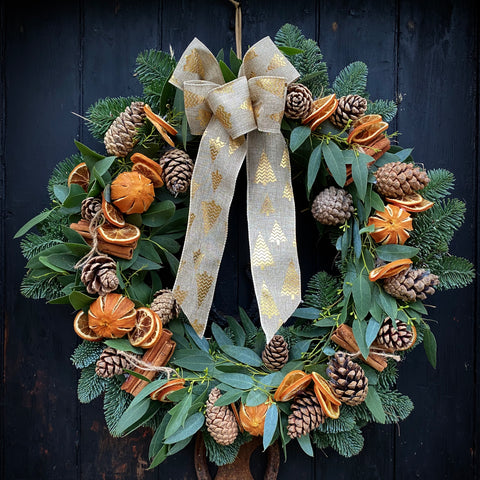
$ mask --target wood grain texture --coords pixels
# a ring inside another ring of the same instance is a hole
[[[13,235],[25,221],[49,204],[45,186],[55,164],[75,151],[72,141],[76,137],[94,149],[102,148],[72,111],[82,114],[98,98],[141,94],[141,86],[133,76],[136,54],[148,48],[174,49],[177,59],[195,35],[214,52],[234,46],[234,7],[226,0],[192,1],[122,0],[67,2],[47,1],[25,8],[10,1],[0,4],[0,288],[3,296],[0,339],[3,344],[0,434],[2,438],[0,478],[23,480],[112,480],[195,479],[193,445],[169,459],[153,472],[148,471],[147,455],[150,433],[144,429],[124,439],[110,438],[103,419],[101,398],[84,407],[76,399],[77,373],[68,359],[78,341],[71,327],[72,311],[25,299],[17,292],[26,265]],[[243,0],[243,50],[287,22],[298,25],[308,37],[318,39],[332,79],[350,61],[361,60],[368,64],[370,98],[394,98],[401,100],[398,117],[389,131],[401,130],[400,145],[415,146],[415,159],[429,168],[449,168],[457,176],[456,196],[468,203],[466,223],[453,242],[452,253],[480,262],[478,215],[480,211],[479,184],[479,11],[473,1],[336,1]],[[294,441],[288,448],[288,463],[281,463],[279,479],[365,480],[450,479],[480,479],[480,387],[480,330],[477,324],[479,290],[477,286],[433,296],[432,327],[439,344],[438,369],[431,369],[420,347],[400,365],[399,390],[411,396],[417,408],[399,427],[370,425],[364,429],[365,447],[359,456],[348,460],[328,449],[309,460]],[[245,169],[241,170],[230,216],[230,231],[214,303],[220,313],[235,314],[239,304],[247,308],[254,297],[250,283],[245,198]],[[312,242],[316,235],[301,185],[296,185],[298,241],[303,283],[320,267],[329,269],[332,257],[323,244]],[[267,459],[258,450],[252,457],[251,468],[255,478],[262,478]]]

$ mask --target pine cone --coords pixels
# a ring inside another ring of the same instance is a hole
[[[368,380],[363,369],[349,358],[344,352],[338,352],[331,359],[327,368],[327,373],[330,378],[330,383],[334,393],[340,401],[348,405],[354,406],[363,402],[367,396],[368,390]]]
[[[297,394],[291,406],[292,413],[288,416],[288,426],[287,428],[289,437],[293,439],[307,434],[318,427],[324,422],[325,417],[315,393],[313,391],[307,390]]]
[[[389,349],[399,351],[405,350],[411,347],[415,340],[414,332],[407,329],[407,324],[399,320],[396,320],[396,329],[393,325],[391,318],[387,317],[383,322],[377,335],[376,340],[379,344]]]
[[[288,86],[287,90],[285,110],[285,117],[293,119],[304,119],[310,114],[313,107],[313,97],[309,89],[304,85],[297,83],[293,83]]]
[[[328,225],[337,225],[342,224],[349,219],[354,210],[352,196],[344,190],[332,186],[319,193],[313,202],[311,211],[314,218],[320,223]]]
[[[81,217],[86,220],[90,222],[95,216],[102,208],[101,206],[101,202],[98,198],[92,197],[87,197],[82,201],[81,206]]]
[[[329,119],[333,125],[342,130],[347,124],[349,120],[354,121],[363,116],[367,108],[367,100],[359,95],[348,95],[340,98],[339,99],[337,108],[335,112]]]
[[[189,187],[194,165],[189,155],[185,152],[179,149],[171,149],[160,158],[159,163],[163,170],[162,179],[170,192],[175,195],[186,192]]]
[[[207,429],[213,439],[220,445],[229,445],[234,442],[238,434],[238,426],[233,411],[227,406],[214,406],[215,402],[221,397],[221,391],[216,387],[211,390],[206,403],[206,413],[205,413]]]
[[[376,188],[378,192],[386,197],[397,198],[401,198],[407,195],[413,194],[422,189],[428,184],[430,180],[426,173],[413,165],[409,163],[393,162],[380,167],[375,174],[376,180]]]
[[[171,290],[167,289],[158,290],[154,295],[153,301],[150,307],[154,312],[158,314],[162,321],[162,324],[165,325],[171,320],[179,316],[180,311],[180,307],[175,299]]]
[[[283,336],[279,335],[275,335],[271,340],[266,346],[262,353],[262,359],[266,367],[271,370],[276,371],[281,370],[288,360],[289,350],[288,345]]]
[[[96,367],[95,372],[99,377],[106,378],[110,378],[116,375],[120,375],[124,373],[124,369],[128,369],[131,365],[130,361],[125,358],[120,351],[110,347],[104,349],[96,363]]]
[[[88,293],[93,294],[97,294],[101,296],[105,295],[117,289],[119,282],[116,272],[116,263],[113,259],[106,255],[93,256],[83,265],[81,277],[81,281],[85,284]]]
[[[137,129],[144,123],[145,115],[143,102],[132,102],[114,121],[106,133],[104,139],[105,146],[107,151],[110,155],[114,155],[118,157],[125,157],[133,148],[136,143],[135,138],[137,134]]]
[[[433,295],[435,291],[434,287],[439,284],[439,279],[437,275],[429,273],[424,269],[413,269],[411,268],[394,276],[384,279],[383,283],[383,287],[386,292],[395,298],[409,302],[413,302],[417,300],[425,300],[428,295]]]

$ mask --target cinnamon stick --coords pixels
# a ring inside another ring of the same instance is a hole
[[[173,333],[167,329],[163,329],[161,337],[154,346],[146,351],[142,359],[145,362],[155,366],[165,366],[173,354],[176,344],[171,338]],[[149,383],[131,375],[124,383],[121,388],[135,396]],[[156,373],[155,371],[145,370],[138,366],[134,371],[151,380],[155,377]]]
[[[331,338],[336,344],[351,353],[359,353],[360,350],[354,336],[352,328],[345,324],[342,324],[336,329]],[[371,353],[366,359],[360,355],[360,358],[373,368],[380,372],[386,368],[387,362],[383,356],[373,353]]]

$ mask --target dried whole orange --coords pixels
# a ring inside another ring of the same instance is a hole
[[[74,321],[74,330],[77,335],[84,340],[95,342],[101,341],[103,337],[96,334],[89,326],[88,315],[82,311],[79,311],[76,315]]]
[[[128,338],[132,346],[138,347],[142,347],[144,344],[149,342],[159,329],[158,325],[162,326],[162,323],[157,314],[150,309],[145,307],[141,307],[136,310],[136,316],[135,327],[128,334]],[[160,330],[160,336],[161,334],[161,328]]]
[[[90,179],[90,172],[85,162],[82,162],[75,167],[70,173],[68,177],[67,184],[69,186],[72,184],[77,184],[81,186],[86,193],[88,190]]]
[[[123,172],[111,183],[111,198],[114,205],[122,212],[126,214],[141,213],[145,212],[150,206],[154,199],[154,187],[151,180],[138,172]]]
[[[369,272],[369,281],[376,281],[385,278],[391,277],[403,271],[408,269],[413,262],[409,259],[400,259],[391,262],[385,265],[378,267],[374,269]]]
[[[121,212],[113,205],[105,200],[103,193],[102,194],[102,210],[105,217],[106,221],[113,225],[117,227],[121,227],[125,226],[125,220]]]
[[[304,372],[300,370],[293,370],[287,374],[281,383],[278,387],[274,395],[274,401],[286,401],[290,400],[300,391],[305,390],[310,383],[312,378],[311,375]]]
[[[88,323],[90,328],[98,335],[105,338],[121,338],[135,327],[136,313],[134,306],[134,302],[120,294],[108,293],[107,295],[101,296],[91,304],[88,314]]]
[[[153,400],[157,400],[163,402],[172,402],[168,399],[168,395],[173,392],[184,388],[185,380],[182,378],[176,378],[178,379],[173,379],[169,381],[150,394],[150,398]]]
[[[148,119],[155,127],[167,143],[173,147],[176,147],[173,141],[168,134],[174,135],[174,136],[178,133],[176,129],[169,124],[159,116],[154,113],[148,105],[144,105],[144,111]]]
[[[268,403],[264,403],[257,406],[247,406],[242,403],[240,406],[240,412],[239,414],[241,423],[245,431],[249,433],[253,436],[262,436],[264,431],[264,426],[266,414],[270,404]]]
[[[140,237],[141,233],[139,229],[135,226],[127,223],[122,227],[117,227],[113,225],[106,223],[97,228],[97,232],[104,241],[112,244],[125,245],[131,244],[137,241]]]
[[[164,183],[162,179],[162,174],[163,170],[161,166],[156,162],[148,157],[140,153],[136,153],[131,156],[131,159],[134,164],[132,168],[132,171],[138,172],[151,180],[155,188],[163,187]]]
[[[374,215],[370,217],[367,226],[374,225],[376,231],[369,233],[375,242],[385,244],[401,244],[403,245],[410,235],[409,232],[413,230],[412,219],[409,214],[404,209],[394,205],[388,204],[383,212],[377,211]]]

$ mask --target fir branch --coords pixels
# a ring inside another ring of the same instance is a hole
[[[116,376],[110,379],[106,385],[104,399],[104,414],[106,423],[110,433],[114,437],[119,436],[116,432],[116,428],[121,417],[127,409],[132,400],[132,396],[120,388],[124,380],[124,376]]]
[[[387,367],[383,371],[378,374],[378,382],[379,386],[383,389],[388,389],[393,388],[396,384],[398,376],[398,370],[396,361],[390,358],[387,363]]]
[[[305,41],[305,37],[302,33],[300,29],[296,26],[287,23],[280,28],[276,34],[274,40],[277,46],[290,47],[302,49],[303,43]]]
[[[174,58],[165,52],[153,49],[151,49],[140,53],[136,60],[136,67],[134,75],[137,76],[144,87],[148,87],[157,82],[163,82],[169,78],[176,65],[176,62]]]
[[[25,236],[20,245],[22,253],[27,260],[29,260],[38,254],[45,250],[58,244],[62,243],[62,241],[58,239],[52,238],[48,236],[39,236],[39,235],[30,233]]]
[[[67,209],[57,209],[59,208],[53,210],[46,220],[37,225],[37,230],[42,234],[51,238],[56,238],[60,240],[64,240],[63,227],[68,226],[70,223],[70,216],[72,212]]]
[[[454,256],[446,255],[430,261],[429,265],[431,273],[439,276],[440,283],[436,289],[445,290],[458,288],[462,288],[470,284],[473,280],[475,276],[475,272],[474,267],[471,262],[464,258]]]
[[[346,66],[338,75],[333,83],[333,89],[337,96],[338,97],[349,95],[348,94],[366,96],[366,91],[368,68],[366,64],[360,61],[356,61]]]
[[[116,97],[112,98],[109,97],[99,100],[88,108],[86,115],[88,120],[87,125],[89,130],[93,137],[101,141],[103,141],[105,135],[115,119],[133,102],[140,100],[136,97]]]
[[[383,120],[386,122],[391,122],[397,114],[397,106],[395,102],[391,100],[383,100],[379,99],[373,102],[369,102],[365,114],[376,114],[381,115]]]
[[[57,164],[52,173],[48,182],[47,188],[51,200],[55,202],[56,198],[54,191],[54,187],[57,185],[63,186],[67,186],[68,179],[69,175],[75,166],[81,163],[83,160],[80,154],[74,154]]]
[[[320,432],[319,430],[314,431],[313,436],[313,441],[318,448],[324,448],[328,444],[341,455],[348,458],[358,454],[362,450],[364,443],[364,439],[361,430],[356,424],[352,430],[343,432],[329,434]]]
[[[452,172],[444,169],[435,169],[427,171],[430,181],[425,188],[421,191],[421,195],[428,200],[435,202],[449,195],[452,189],[454,188],[455,178]]]
[[[78,384],[77,392],[79,401],[82,403],[88,403],[103,393],[107,385],[108,380],[100,377],[95,373],[95,365],[90,365],[83,369],[82,369]]]
[[[324,423],[319,426],[318,429],[321,432],[329,434],[335,433],[346,432],[354,429],[356,425],[355,418],[353,411],[347,405],[342,405],[340,415],[337,419],[332,419],[327,417]]]
[[[314,307],[320,309],[320,310],[327,307],[333,303],[338,298],[337,291],[339,284],[338,279],[323,271],[313,276],[308,283],[305,296],[304,297],[304,303],[308,306]]]
[[[414,407],[412,402],[408,396],[402,394],[396,390],[392,391],[378,389],[378,393],[384,410],[385,411],[387,423],[396,423],[407,418],[409,414],[413,411]]]
[[[210,462],[214,463],[218,466],[229,464],[233,462],[237,456],[239,450],[242,445],[251,439],[250,435],[246,433],[240,433],[232,444],[227,446],[221,445],[215,442],[215,441],[207,431],[203,431],[203,435],[207,456]]]
[[[51,300],[58,297],[62,296],[62,291],[63,287],[58,280],[59,273],[55,272],[39,275],[33,270],[26,275],[23,279],[20,286],[20,291],[26,298]]]
[[[104,348],[104,343],[92,342],[84,340],[82,343],[77,346],[75,350],[70,359],[76,368],[80,369],[85,368],[95,363],[99,358]]]

